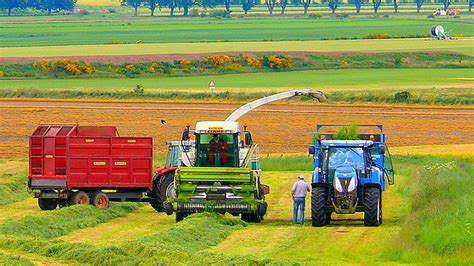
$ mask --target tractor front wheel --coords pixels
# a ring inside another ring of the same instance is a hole
[[[382,209],[381,194],[380,189],[376,188],[366,188],[364,191],[364,204],[363,202],[364,210],[364,226],[379,226],[382,222]]]
[[[327,220],[327,214],[325,210],[326,196],[326,188],[317,187],[312,189],[311,206],[311,212],[312,226],[317,227],[321,227],[327,225],[328,221]]]

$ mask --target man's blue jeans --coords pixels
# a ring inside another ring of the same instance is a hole
[[[304,224],[304,216],[305,202],[305,198],[301,197],[295,197],[294,199],[293,218],[293,222],[296,223],[297,223],[298,217],[298,208],[300,211],[300,219],[299,223],[302,224]]]

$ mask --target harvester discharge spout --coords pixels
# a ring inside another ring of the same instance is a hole
[[[225,121],[230,122],[234,122],[247,113],[265,104],[276,101],[294,97],[297,96],[310,96],[316,98],[319,102],[323,102],[327,99],[324,93],[318,90],[314,90],[310,88],[308,89],[300,89],[288,91],[272,95],[262,98],[256,100],[246,104],[237,109],[230,115],[229,115]]]

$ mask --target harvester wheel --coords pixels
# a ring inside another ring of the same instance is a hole
[[[326,197],[326,189],[324,188],[317,187],[312,189],[311,206],[311,210],[312,226],[319,227],[327,225],[327,217],[325,209]]]
[[[38,204],[41,210],[55,210],[58,204],[56,199],[40,198],[38,198]]]
[[[108,196],[104,193],[100,191],[97,191],[92,194],[91,200],[91,204],[98,208],[103,209],[108,208],[109,204],[109,200]]]
[[[364,191],[364,204],[363,202],[364,210],[364,222],[365,226],[379,226],[381,223],[382,209],[381,198],[381,194],[379,188],[366,188]]]
[[[72,193],[72,194],[70,198],[69,205],[74,205],[78,204],[82,205],[86,205],[90,203],[90,199],[86,192],[80,191],[79,191]]]
[[[176,212],[176,222],[180,222],[181,221],[190,214],[186,213],[180,212]]]
[[[257,223],[261,222],[262,218],[258,213],[242,213],[241,218],[242,221],[250,223]]]

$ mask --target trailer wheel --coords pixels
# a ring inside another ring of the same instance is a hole
[[[109,200],[108,196],[104,193],[100,191],[96,191],[98,192],[94,192],[91,197],[91,204],[100,209],[105,209],[109,207]]]
[[[82,191],[73,192],[70,198],[69,205],[75,205],[79,204],[82,205],[86,205],[90,203],[90,199],[88,195],[84,192]]]
[[[364,191],[364,200],[363,204],[364,208],[364,222],[365,226],[379,226],[381,223],[381,218],[382,214],[381,210],[382,208],[380,190],[377,188],[366,188]]]
[[[316,187],[312,189],[311,204],[311,212],[312,226],[317,227],[319,227],[327,225],[327,215],[325,210],[326,196],[326,188]]]
[[[48,210],[55,210],[58,204],[57,200],[56,199],[38,198],[38,204],[41,210],[47,211]]]

